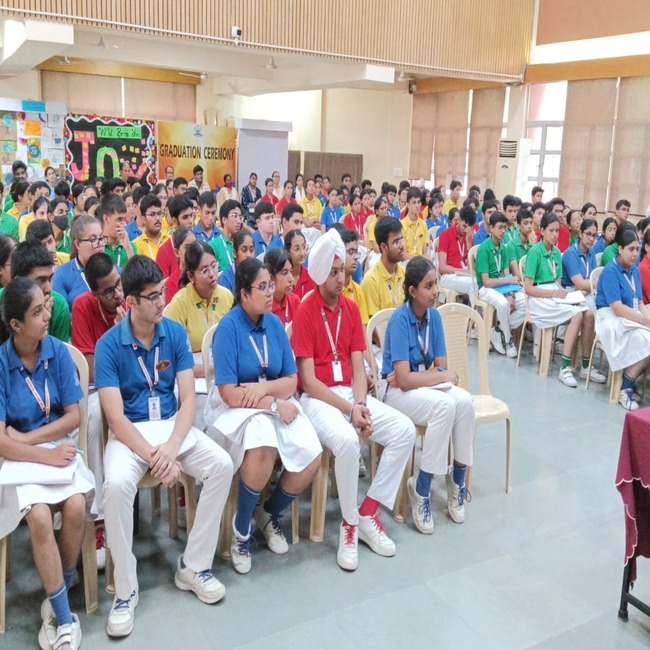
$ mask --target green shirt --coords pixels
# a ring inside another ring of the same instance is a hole
[[[70,250],[71,242],[68,229],[63,234],[61,240],[56,247],[56,251],[69,254]]]
[[[514,224],[510,227],[506,227],[505,234],[503,240],[503,244],[506,245],[510,243],[519,239],[519,228]]]
[[[603,252],[600,263],[600,266],[604,267],[611,261],[615,258],[618,252],[618,245],[614,242],[606,247]]]
[[[521,239],[519,236],[517,239],[507,244],[506,249],[508,252],[510,259],[510,261],[514,261],[518,264],[522,257],[528,254],[531,250],[532,246],[528,240],[525,246],[521,243]]]
[[[114,247],[107,243],[105,246],[105,252],[119,267],[123,269],[128,261],[128,255],[126,250],[120,242]],[[135,247],[131,242],[130,245],[134,254],[138,254]]]
[[[532,278],[535,285],[552,283],[556,281],[561,277],[562,271],[562,265],[561,254],[558,248],[554,246],[550,252],[546,248],[542,240],[531,248],[527,256],[525,267],[525,278]]]
[[[5,212],[3,212],[0,218],[0,232],[13,237],[18,240],[19,238],[19,233],[18,224],[17,220],[10,215]]]
[[[504,275],[504,271],[507,273],[509,267],[510,257],[502,241],[497,249],[491,237],[481,244],[478,249],[475,264],[475,269],[477,281],[479,287],[483,287],[482,274],[487,273],[490,278],[496,279]]]
[[[222,272],[234,264],[234,256],[233,243],[225,235],[221,234],[217,239],[213,239],[209,244],[215,252],[219,267],[219,272]]]
[[[51,295],[53,300],[52,312],[48,327],[48,333],[54,337],[66,343],[70,343],[71,327],[71,318],[70,313],[66,299],[56,291],[52,291]],[[4,289],[0,287],[0,297]]]
[[[9,191],[5,196],[4,203],[4,208],[3,206],[4,211],[8,211],[12,206],[13,208],[14,202]]]

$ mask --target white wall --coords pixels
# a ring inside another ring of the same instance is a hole
[[[41,94],[40,71],[36,70],[32,70],[16,77],[9,77],[0,81],[0,97],[21,99],[22,100],[41,100]]]

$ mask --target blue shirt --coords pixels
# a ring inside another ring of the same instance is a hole
[[[601,253],[603,252],[607,245],[602,234],[600,236],[594,244],[591,250],[596,254]]]
[[[408,361],[411,372],[417,372],[420,364],[424,363],[426,370],[430,368],[435,357],[446,357],[446,347],[442,322],[439,312],[434,308],[429,308],[421,325],[409,305],[405,303],[395,310],[390,319],[386,331],[382,367],[382,373],[384,377],[394,371],[394,363],[400,361]],[[425,340],[427,327],[429,321],[429,338],[427,353],[425,357],[419,338],[426,344]]]
[[[197,241],[202,241],[208,243],[219,238],[221,234],[221,232],[218,227],[214,224],[213,230],[210,236],[206,235],[199,222],[194,226],[193,231],[196,237]]]
[[[24,368],[26,375],[30,377],[41,400],[45,403],[45,382],[46,378],[50,399],[50,422],[55,421],[62,416],[65,408],[81,400],[83,396],[74,364],[68,351],[64,344],[50,335],[42,340],[39,355],[33,373]],[[20,370],[24,366],[15,350],[12,337],[0,347],[0,420],[22,432],[29,432],[47,424],[45,415],[27,384]]]
[[[235,280],[235,263],[229,267],[219,274],[218,284],[228,289],[232,293],[234,294]]]
[[[63,296],[66,300],[71,311],[75,298],[89,290],[89,286],[85,278],[84,270],[75,258],[64,264],[57,267],[54,273],[52,283],[52,288]]]
[[[283,325],[278,317],[273,314],[264,314],[256,326],[239,304],[237,305],[221,319],[213,337],[212,348],[216,385],[223,385],[256,382],[261,375],[266,374],[267,379],[272,380],[298,373],[290,344]],[[268,359],[268,368],[264,371],[249,337],[252,337],[263,360],[264,360],[264,338],[265,334],[267,339]]]
[[[255,247],[254,252],[255,257],[261,254],[266,254],[267,251],[276,248],[283,248],[283,240],[277,235],[273,235],[269,243],[267,245],[257,229],[253,234],[253,239]]]
[[[490,237],[484,226],[481,226],[476,232],[473,237],[473,246],[479,245]]]
[[[133,219],[130,223],[125,226],[125,230],[129,236],[129,240],[132,241],[141,235],[143,231],[139,228],[136,222],[136,219]]]
[[[95,353],[95,385],[97,389],[112,387],[119,388],[123,402],[125,416],[132,422],[143,422],[149,420],[148,398],[152,396],[146,379],[138,361],[138,354],[141,356],[152,382],[155,381],[155,349],[159,348],[158,360],[159,376],[158,382],[154,389],[155,396],[160,397],[161,419],[170,419],[177,411],[177,400],[174,394],[176,375],[184,370],[193,369],[194,361],[187,333],[181,325],[165,317],[156,327],[151,347],[148,351],[134,336],[129,315],[102,336],[97,343]]]
[[[440,228],[437,234],[438,237],[449,225],[448,215],[442,214],[434,220],[431,217],[427,218],[427,227],[430,228],[436,226]]]
[[[599,309],[605,307],[609,307],[611,303],[619,301],[630,308],[634,308],[634,298],[636,297],[640,303],[642,300],[642,287],[640,275],[637,266],[631,266],[626,272],[615,258],[605,266],[599,278],[596,296],[596,307]]]
[[[561,282],[563,287],[569,287],[574,286],[570,278],[580,274],[584,279],[588,279],[592,271],[598,266],[593,248],[589,250],[586,254],[582,253],[578,243],[568,248],[562,256],[562,268],[563,270]]]
[[[400,211],[398,206],[393,205],[388,207],[387,212],[387,216],[390,216],[397,219],[400,219]]]
[[[334,223],[338,223],[341,219],[343,215],[341,207],[339,207],[332,209],[328,204],[324,206],[319,219],[321,225],[325,226],[326,230],[329,230]]]

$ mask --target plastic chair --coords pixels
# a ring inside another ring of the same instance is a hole
[[[599,268],[603,254],[603,252],[601,252],[595,254],[597,265]]]
[[[301,302],[304,302],[314,291],[314,289],[312,289],[305,294],[301,300]]]
[[[81,551],[81,558],[83,573],[86,613],[92,613],[98,609],[98,583],[96,557],[95,526],[93,519],[87,519],[84,526],[84,534]],[[78,446],[84,452],[82,457],[87,463],[88,451],[87,439],[88,411],[89,372],[87,361],[81,351],[65,343],[79,376],[79,381],[83,392],[83,396],[79,403],[80,419]],[[9,537],[0,539],[0,633],[4,633],[6,629],[6,584],[9,567]]]
[[[468,265],[471,275],[475,282],[475,293],[476,297],[475,302],[475,308],[479,308],[481,311],[489,331],[492,327],[496,310],[492,305],[483,300],[478,297],[478,283],[476,279],[475,263],[479,245],[476,245],[471,248],[468,253]]]
[[[504,420],[506,425],[506,452],[505,489],[506,493],[510,491],[511,422],[510,411],[507,403],[491,395],[489,386],[488,365],[488,338],[485,323],[479,314],[473,308],[460,304],[442,305],[439,310],[442,320],[447,350],[448,367],[458,373],[460,380],[459,386],[471,392],[467,341],[466,334],[469,326],[475,326],[479,332],[478,341],[479,394],[472,394],[475,410],[475,419],[473,445],[475,446],[476,432],[479,426]],[[471,484],[472,468],[468,468],[467,485]]]

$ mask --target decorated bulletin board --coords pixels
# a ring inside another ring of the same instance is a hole
[[[156,128],[154,122],[137,119],[76,115],[68,115],[65,119],[64,138],[65,146],[66,166],[75,181],[84,181],[99,176],[106,178],[119,177],[122,162],[127,161],[131,165],[132,175],[154,187],[156,179]]]

